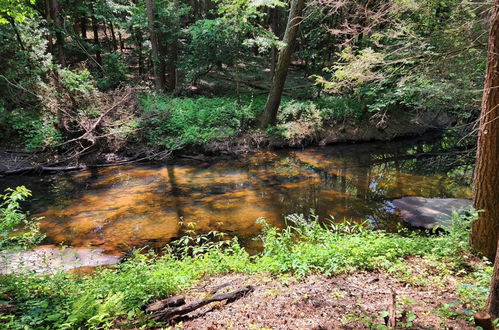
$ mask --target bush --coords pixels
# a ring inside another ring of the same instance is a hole
[[[102,67],[103,65],[104,77],[97,80],[97,86],[100,90],[104,91],[112,89],[117,87],[121,83],[125,81],[127,77],[127,71],[125,63],[121,60],[121,55],[117,53],[111,53],[104,57]]]
[[[217,139],[225,139],[246,130],[254,120],[258,111],[251,100],[247,100],[244,105],[238,105],[236,100],[232,98],[172,98],[156,95],[143,95],[140,101],[145,117],[142,126],[148,128],[148,140],[151,145],[159,145],[171,149],[178,149],[188,145],[201,145]]]
[[[31,192],[23,186],[20,186],[15,189],[6,189],[5,194],[0,196],[1,203],[0,204],[0,250],[20,247],[25,249],[32,247],[41,241],[44,236],[40,233],[37,221],[41,218],[29,218],[29,214],[21,211],[20,202],[31,196]]]

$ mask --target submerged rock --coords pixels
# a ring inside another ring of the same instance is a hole
[[[415,227],[430,229],[434,228],[436,226],[448,227],[452,225],[452,212],[468,208],[472,206],[472,201],[467,199],[445,198],[405,197],[391,201],[392,203],[399,213],[403,220]]]
[[[18,273],[27,272],[34,272],[38,274],[49,274],[61,271],[67,271],[81,267],[91,267],[115,264],[119,263],[122,257],[104,254],[102,249],[80,248],[63,248],[53,245],[44,245],[28,251],[2,251],[0,254],[0,274]]]

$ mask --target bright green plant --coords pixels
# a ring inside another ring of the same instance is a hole
[[[245,105],[239,105],[235,99],[229,98],[172,98],[156,95],[146,95],[141,98],[141,104],[147,119],[142,124],[149,129],[149,142],[153,145],[160,145],[172,149],[178,149],[187,145],[199,145],[206,144],[212,141],[224,139],[235,135],[247,129],[254,119],[258,110],[254,108],[251,99]]]
[[[22,211],[20,203],[31,196],[31,192],[23,186],[19,186],[14,189],[8,188],[3,195],[0,195],[1,204],[0,205],[0,250],[19,247],[24,248],[29,248],[40,242],[44,236],[39,232],[38,221],[41,218],[30,218],[28,213]]]

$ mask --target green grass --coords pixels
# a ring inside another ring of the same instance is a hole
[[[333,227],[320,225],[315,216],[308,218],[294,215],[287,218],[290,225],[287,229],[281,230],[265,226],[262,237],[264,249],[261,253],[251,256],[236,241],[178,250],[175,245],[167,247],[165,255],[161,257],[137,252],[128,260],[112,269],[101,269],[95,276],[79,277],[62,273],[57,275],[40,277],[31,274],[0,276],[0,302],[15,305],[15,315],[0,316],[11,329],[37,328],[58,329],[83,327],[105,328],[111,326],[118,317],[138,325],[148,323],[139,308],[152,299],[168,296],[190,287],[199,279],[208,275],[219,275],[233,272],[251,274],[263,273],[276,275],[285,274],[300,277],[313,273],[332,275],[349,272],[383,269],[397,276],[404,276],[406,257],[417,256],[432,263],[441,274],[460,273],[463,277],[463,284],[459,288],[463,300],[476,308],[481,307],[486,296],[491,268],[483,265],[475,266],[470,270],[469,259],[468,232],[469,218],[456,218],[456,224],[448,235],[432,236],[411,233],[391,234],[346,224]]]

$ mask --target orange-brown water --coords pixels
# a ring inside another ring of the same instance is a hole
[[[289,151],[257,153],[241,161],[223,159],[165,165],[133,165],[102,168],[81,172],[39,177],[27,176],[5,178],[0,181],[2,187],[24,184],[33,191],[34,200],[28,205],[34,215],[44,217],[40,227],[47,236],[47,243],[63,243],[76,247],[95,247],[111,254],[122,253],[133,247],[162,247],[172,239],[183,235],[187,229],[193,228],[199,232],[218,230],[240,238],[249,249],[257,243],[250,239],[260,234],[260,226],[254,221],[262,217],[275,226],[284,226],[283,216],[293,213],[307,213],[312,210],[322,217],[333,216],[337,222],[345,218],[361,221],[368,219],[382,227],[398,222],[385,210],[391,199],[407,196],[470,198],[470,188],[444,173],[428,173],[427,164],[405,157],[420,146],[409,141],[404,143],[350,145]]]

